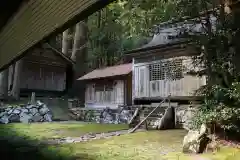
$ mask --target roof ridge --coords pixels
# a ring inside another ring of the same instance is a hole
[[[125,65],[129,65],[133,63],[123,63],[125,64],[121,64],[110,66],[105,66],[102,68],[97,68],[93,70],[100,70],[108,68],[116,67]]]
[[[113,77],[118,76],[125,75],[129,74],[132,70],[132,63],[126,63],[118,65],[117,65],[105,67],[106,68],[100,68],[93,70],[90,72],[89,72],[83,76],[77,79],[78,80],[82,80],[97,79],[102,78]]]

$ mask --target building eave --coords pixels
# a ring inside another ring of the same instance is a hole
[[[25,56],[28,51],[32,49],[38,44],[47,40],[51,37],[55,36],[60,33],[84,19],[91,14],[104,7],[110,3],[115,0],[102,1],[104,0],[66,0],[62,1],[58,0],[27,0],[18,10],[10,20],[5,24],[0,33],[0,72],[6,68],[13,63]]]

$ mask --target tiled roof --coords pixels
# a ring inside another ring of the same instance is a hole
[[[100,78],[111,77],[125,75],[129,74],[132,70],[132,63],[127,63],[129,64],[125,64],[113,66],[100,69],[93,70],[93,71],[77,79],[78,80],[85,80],[96,79]]]

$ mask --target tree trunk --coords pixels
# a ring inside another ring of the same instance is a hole
[[[71,58],[71,59],[75,61],[76,63],[74,67],[74,80],[72,92],[73,91],[75,96],[76,94],[80,99],[83,103],[84,102],[85,90],[85,84],[81,81],[77,81],[76,79],[82,76],[87,73],[87,38],[88,28],[86,24],[87,22],[86,20],[76,24],[76,28],[75,33],[73,47]]]
[[[68,29],[64,31],[62,37],[62,53],[65,54],[65,55],[70,57],[70,55],[68,51],[70,46],[69,33],[69,29]]]
[[[76,61],[76,56],[78,49],[79,48],[80,48],[81,30],[80,31],[81,27],[81,23],[83,22],[80,22],[76,24],[74,37],[74,41],[72,51],[71,59],[74,61]]]
[[[10,70],[7,69],[3,70],[0,74],[0,98],[4,98],[3,99],[7,98],[8,94],[8,79],[9,71]]]
[[[15,68],[15,64],[11,65],[11,67],[9,67],[10,80],[9,81],[9,91],[11,91],[13,86],[14,80]]]
[[[21,77],[20,76],[22,68],[22,60],[18,60],[20,61],[16,62],[15,67],[14,77],[12,91],[11,90],[11,95],[14,99],[18,100],[20,97],[20,81]]]
[[[86,23],[82,21],[83,22],[80,22],[76,24],[74,40],[72,52],[71,59],[75,61],[77,60],[77,56],[82,53],[82,52],[86,50],[87,44],[86,46],[87,42],[87,27]]]

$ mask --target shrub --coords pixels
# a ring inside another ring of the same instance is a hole
[[[196,112],[191,123],[191,128],[194,129],[199,128],[202,123],[214,124],[216,126],[226,131],[236,132],[239,133],[240,131],[240,83],[233,83],[230,88],[224,88],[220,86],[213,86],[209,91],[208,89],[208,94],[205,94],[205,100],[201,107],[199,108],[198,112]]]

